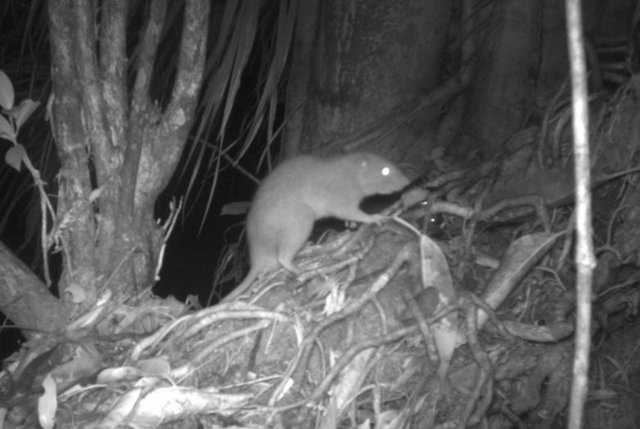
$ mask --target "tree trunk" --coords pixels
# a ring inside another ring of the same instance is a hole
[[[5,303],[2,308],[3,313],[16,324],[17,328],[31,328],[23,330],[23,334],[28,337],[34,332],[33,330],[49,332],[55,331],[63,327],[66,320],[64,311],[57,311],[62,309],[60,301],[53,296],[35,274],[0,241],[0,302]]]
[[[381,1],[361,0],[354,2],[334,0],[321,3],[321,12],[315,37],[312,64],[306,64],[311,70],[305,93],[298,100],[288,99],[288,107],[292,113],[304,104],[304,117],[299,142],[285,141],[285,145],[298,144],[303,152],[332,152],[345,148],[336,146],[334,141],[353,135],[378,124],[396,108],[435,87],[440,73],[441,57],[450,16],[451,2],[441,0],[421,1],[410,0],[396,1]],[[433,125],[433,118],[421,118],[394,129],[373,144],[362,147],[356,143],[345,149],[366,149],[384,153],[398,160],[401,153],[408,159],[419,160],[413,156],[424,151],[424,145],[417,143]],[[306,76],[299,63],[293,62],[289,90]]]
[[[458,150],[480,149],[490,154],[495,153],[507,139],[523,126],[526,116],[530,112],[534,98],[534,85],[540,61],[540,49],[542,6],[539,0],[512,0],[494,3],[490,8],[489,29],[480,45],[477,72],[471,92],[470,102],[465,115],[463,135],[469,138]]]
[[[310,82],[312,67],[313,46],[318,24],[318,16],[320,9],[320,3],[316,0],[307,0],[298,10],[297,24],[292,47],[291,71],[288,83],[286,105],[289,112],[289,118],[284,125],[283,144],[283,155],[287,159],[299,153],[304,123],[304,103],[307,98],[307,91]]]
[[[2,299],[2,311],[20,325],[37,326],[46,320],[50,326],[61,317],[71,317],[94,303],[99,293],[107,289],[126,296],[152,284],[163,233],[152,217],[156,198],[168,182],[177,164],[190,129],[202,79],[209,14],[209,0],[186,0],[172,92],[166,91],[167,101],[161,104],[150,96],[154,62],[161,38],[168,2],[164,0],[151,2],[136,51],[136,61],[129,64],[126,37],[128,2],[112,2],[56,0],[48,3],[52,65],[52,81],[51,124],[61,164],[56,217],[49,241],[63,251],[63,272],[58,286],[60,301],[41,296],[48,291],[25,273],[25,268],[3,250],[0,256],[11,267],[5,267],[9,287],[15,279],[24,279],[28,286],[21,293],[37,296],[46,304],[40,311],[19,309],[20,315],[14,314],[9,301]],[[25,298],[17,295],[12,301],[19,302]],[[32,299],[21,301],[35,307]]]

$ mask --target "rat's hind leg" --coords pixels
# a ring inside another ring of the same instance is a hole
[[[290,219],[284,227],[280,234],[277,252],[280,265],[292,272],[297,274],[298,270],[293,263],[293,259],[306,242],[311,233],[314,221],[313,215],[307,216],[299,216],[295,219]]]

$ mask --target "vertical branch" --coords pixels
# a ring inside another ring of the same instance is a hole
[[[311,77],[313,46],[315,40],[320,7],[318,2],[314,0],[305,3],[304,7],[298,7],[297,24],[293,41],[290,77],[287,84],[287,91],[285,104],[289,113],[289,119],[285,123],[285,131],[283,136],[284,148],[282,155],[287,158],[297,154],[300,149],[299,145],[302,139],[304,116],[304,105],[299,105],[302,100],[306,100],[306,95]]]
[[[75,65],[78,79],[79,92],[82,105],[82,115],[89,139],[89,150],[94,154],[92,158],[98,177],[106,180],[110,170],[108,165],[112,160],[112,151],[104,110],[105,103],[103,97],[101,82],[102,77],[99,71],[96,50],[96,9],[95,0],[74,3],[73,9],[75,22],[73,41],[77,50],[74,55],[77,61]]]
[[[126,121],[128,110],[128,106],[126,82],[127,63],[126,48],[126,14],[129,4],[118,0],[105,1],[100,22],[100,33],[99,37],[100,49],[100,55],[99,62],[101,75],[103,79],[103,97],[105,101],[105,112],[107,119],[107,126],[110,131],[112,145],[116,147],[126,144]]]
[[[595,260],[592,241],[589,146],[588,135],[588,109],[586,71],[580,0],[566,0],[568,39],[571,69],[573,124],[575,163],[577,243],[576,250],[577,280],[577,319],[575,351],[569,421],[568,427],[578,429],[582,427],[582,415],[588,389],[588,377],[590,337],[592,271],[595,266]]]
[[[123,190],[123,196],[121,200],[122,210],[129,210],[132,215],[135,211],[134,201],[137,190],[135,185],[139,171],[139,166],[143,142],[150,123],[156,123],[159,111],[153,105],[149,97],[154,60],[160,43],[161,32],[165,21],[167,6],[166,0],[152,0],[150,7],[148,20],[138,47],[138,59],[135,65],[135,81],[131,95],[132,103],[128,120],[129,126],[127,137],[127,146],[125,154],[125,162],[122,175],[125,182],[133,185]]]
[[[175,81],[166,109],[156,126],[144,135],[142,151],[145,155],[149,155],[147,169],[140,172],[136,178],[135,207],[145,207],[154,203],[155,199],[168,182],[183,152],[192,123],[203,78],[208,30],[210,2],[206,0],[187,0],[185,4],[184,21],[179,49]],[[162,151],[157,151],[155,147],[162,147]]]
[[[51,109],[51,126],[61,166],[58,176],[59,185],[57,210],[60,223],[65,226],[61,233],[63,243],[65,268],[60,281],[60,296],[66,299],[69,295],[65,293],[65,288],[74,283],[80,285],[93,285],[96,274],[94,270],[94,246],[92,240],[97,226],[90,210],[83,209],[89,201],[91,190],[91,181],[88,167],[89,161],[88,141],[90,136],[85,127],[85,119],[79,112],[86,113],[83,105],[78,53],[77,44],[82,42],[77,39],[74,1],[64,0],[47,2],[48,10],[51,53],[52,96]]]

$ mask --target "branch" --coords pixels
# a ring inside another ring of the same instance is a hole
[[[126,140],[126,121],[128,110],[127,89],[126,85],[127,71],[126,38],[126,17],[128,2],[113,0],[103,2],[103,7],[99,38],[100,48],[100,72],[103,78],[102,93],[105,102],[104,107],[107,125],[110,129],[111,142],[114,147],[125,144]],[[99,177],[98,183],[105,183]]]
[[[103,183],[110,176],[112,169],[108,167],[112,161],[112,151],[104,115],[105,102],[102,95],[101,78],[98,68],[95,45],[97,37],[95,29],[96,23],[95,19],[96,13],[94,1],[74,2],[73,10],[75,25],[75,35],[72,45],[78,49],[74,56],[76,60],[75,68],[78,81],[76,83],[82,102],[82,117],[86,123],[85,128],[88,132],[89,142],[88,140],[89,150],[97,156],[92,157],[99,183]]]
[[[143,150],[148,150],[150,164],[144,172],[140,172],[136,179],[136,204],[152,204],[156,197],[168,182],[184,149],[193,120],[199,93],[202,83],[205,60],[210,5],[208,0],[187,0],[184,15],[184,20],[174,87],[166,110],[161,121],[152,133],[145,135]]]
[[[154,59],[156,55],[165,18],[167,6],[166,0],[154,0],[151,4],[150,12],[142,38],[138,47],[135,75],[136,79],[133,87],[131,108],[128,120],[129,126],[122,176],[125,183],[135,184],[139,179],[139,166],[143,142],[149,138],[149,124],[157,122],[157,108],[154,107],[149,98]],[[123,208],[133,208],[138,186],[129,186],[124,189],[121,201]]]
[[[200,0],[187,0],[184,21],[176,79],[171,98],[164,118],[167,124],[176,134],[178,141],[182,143],[178,150],[174,150],[172,155],[176,160],[171,164],[177,163],[177,159],[180,155],[190,129],[202,82],[206,53],[206,46],[210,6],[208,1]]]
[[[576,248],[577,282],[577,316],[576,339],[571,397],[568,428],[582,428],[582,416],[588,389],[588,375],[590,340],[592,270],[595,266],[595,261],[592,238],[589,147],[588,134],[588,106],[585,58],[580,0],[566,0],[568,40],[571,70],[573,126],[575,166],[577,243]]]
[[[51,332],[63,327],[66,321],[61,301],[54,297],[35,274],[0,241],[0,304],[2,308],[2,312],[20,328],[28,328],[21,331],[28,337],[32,330]]]

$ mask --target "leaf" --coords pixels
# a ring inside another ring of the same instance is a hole
[[[225,215],[241,215],[247,213],[250,207],[251,203],[247,201],[239,201],[226,204],[222,207],[220,214],[224,216]]]
[[[139,369],[131,366],[123,366],[119,367],[107,368],[99,372],[97,376],[97,382],[102,384],[118,382],[129,380],[134,380],[139,378],[143,376],[143,372]]]
[[[253,117],[245,139],[245,143],[240,153],[242,156],[257,135],[263,122],[267,106],[271,105],[271,112],[274,113],[276,109],[279,85],[286,64],[289,57],[288,53],[292,43],[297,13],[297,2],[292,2],[288,4],[284,1],[279,9],[275,45],[275,50],[272,61],[268,69],[266,78],[263,86],[261,95],[256,109],[256,113]],[[269,115],[268,135],[272,138],[273,116]],[[288,6],[288,10],[284,10]]]
[[[50,373],[47,375],[42,383],[44,391],[43,395],[38,398],[38,417],[40,425],[45,429],[50,429],[54,427],[55,421],[55,415],[57,407],[57,390],[56,385]]]
[[[423,285],[425,289],[432,287],[437,289],[439,293],[438,309],[451,304],[455,301],[456,295],[449,267],[444,254],[438,245],[427,236],[421,235],[420,240],[420,250]],[[440,359],[440,365],[438,372],[441,378],[445,377],[460,336],[458,332],[458,317],[457,312],[453,312],[432,325],[432,330]]]
[[[428,196],[428,192],[424,189],[417,187],[419,188],[413,188],[406,192],[401,195],[401,200],[404,207],[409,207],[413,205],[426,200]]]
[[[100,427],[106,429],[122,427],[127,418],[131,416],[143,393],[143,389],[139,388],[134,388],[119,398],[115,405],[111,407],[111,411],[100,421]],[[159,410],[158,415],[161,416],[162,414]]]
[[[0,138],[4,138],[11,141],[11,142],[15,142],[15,132],[14,128],[9,122],[3,115],[0,115]]]
[[[147,359],[141,360],[135,363],[135,366],[142,371],[144,375],[149,376],[165,376],[169,377],[171,374],[171,367],[167,360],[166,356],[162,356],[160,357],[155,357]]]
[[[558,233],[542,233],[527,235],[520,238],[510,245],[500,265],[493,274],[491,279],[482,298],[491,308],[495,309],[504,301],[514,288],[529,271],[548,251],[553,245],[558,238],[566,233],[566,230]],[[478,327],[480,327],[486,322],[487,316],[486,312],[480,311],[478,317]]]
[[[20,143],[8,149],[5,155],[5,162],[19,172],[21,167],[21,164],[26,154],[24,147]]]
[[[26,99],[21,102],[17,108],[12,109],[12,113],[16,121],[17,128],[20,128],[24,123],[39,106],[41,102],[37,102],[30,99]]]
[[[10,80],[8,76],[0,69],[0,107],[6,109],[10,109],[13,107],[14,99],[14,90]]]

